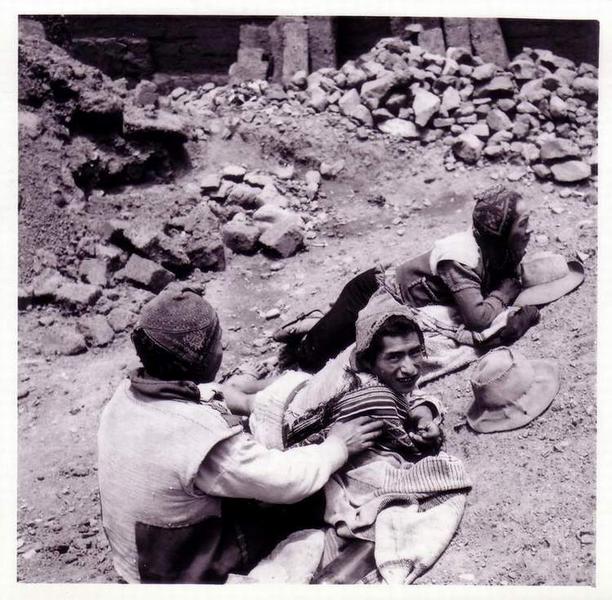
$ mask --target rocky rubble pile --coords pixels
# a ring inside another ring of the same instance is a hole
[[[287,258],[304,247],[305,239],[313,239],[319,226],[325,223],[327,216],[319,207],[317,199],[322,176],[317,170],[307,171],[303,180],[297,177],[293,165],[279,166],[274,173],[258,170],[249,171],[240,165],[227,165],[219,172],[201,176],[198,189],[185,192],[183,202],[171,204],[170,214],[157,224],[147,213],[128,218],[130,211],[123,211],[121,217],[105,221],[96,233],[83,236],[78,243],[73,265],[61,267],[57,255],[40,249],[36,254],[35,277],[19,289],[19,308],[53,305],[65,316],[80,316],[75,327],[50,329],[50,347],[63,354],[79,353],[90,347],[105,346],[113,340],[115,334],[125,331],[133,322],[141,304],[137,301],[133,308],[121,284],[126,283],[142,292],[138,298],[142,301],[178,280],[190,279],[190,284],[202,280],[201,272],[224,270],[226,263],[226,247],[235,253],[250,254],[261,251],[273,258]],[[335,165],[335,170],[324,170],[326,177],[332,176],[342,165]],[[47,318],[40,325],[48,328]]]
[[[86,212],[88,199],[94,189],[103,189],[147,181],[166,181],[173,178],[183,152],[182,146],[190,135],[188,123],[181,117],[159,108],[139,105],[136,94],[127,90],[123,81],[113,82],[98,70],[75,61],[66,52],[46,40],[40,24],[22,19],[20,23],[18,88],[19,110],[19,229],[21,253],[19,257],[20,279],[31,279],[36,266],[33,254],[24,249],[42,248],[56,254],[62,267],[72,264],[79,239],[92,227]]]
[[[192,114],[212,114],[229,106],[266,112],[266,105],[280,105],[282,113],[294,114],[299,103],[315,112],[342,115],[363,140],[376,130],[392,138],[430,143],[440,139],[449,146],[445,164],[451,171],[457,161],[477,165],[483,159],[502,159],[528,165],[539,178],[568,183],[583,181],[597,173],[597,121],[598,69],[586,63],[578,65],[549,51],[526,48],[503,69],[492,63],[486,63],[463,48],[448,48],[444,56],[430,53],[407,39],[385,37],[371,51],[337,69],[323,68],[308,75],[303,71],[295,73],[286,89],[264,81],[247,82],[233,87],[215,88],[212,84],[191,92],[178,88],[169,95],[173,105]]]

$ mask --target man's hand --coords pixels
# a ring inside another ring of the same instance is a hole
[[[328,436],[335,436],[341,439],[345,444],[347,448],[349,456],[356,454],[372,446],[375,440],[382,432],[383,426],[382,422],[374,420],[369,417],[361,417],[345,422],[337,422],[330,427]]]
[[[418,445],[430,448],[438,448],[441,444],[442,433],[439,425],[430,420],[430,421],[421,420],[417,425],[417,432],[409,432],[410,439]]]
[[[506,305],[511,305],[516,298],[522,290],[522,286],[519,280],[513,277],[514,278],[507,278],[502,281],[498,289],[498,293],[503,296]]]
[[[434,417],[430,408],[425,405],[420,405],[411,410],[409,414],[415,431],[408,432],[409,437],[417,446],[429,449],[439,449],[442,443],[442,432],[438,424],[434,422]]]

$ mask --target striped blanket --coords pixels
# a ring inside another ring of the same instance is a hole
[[[408,434],[411,424],[409,410],[427,401],[422,401],[411,404],[404,398],[396,394],[385,385],[373,384],[345,392],[301,416],[290,425],[285,424],[284,437],[286,447],[322,442],[332,424],[366,416],[382,421],[384,425],[383,434],[376,440],[375,449],[380,451],[397,452],[407,461],[422,456],[422,452],[413,442]],[[438,407],[430,402],[434,416],[439,416]]]

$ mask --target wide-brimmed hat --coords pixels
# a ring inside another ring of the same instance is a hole
[[[467,412],[467,423],[476,431],[486,433],[511,430],[524,426],[545,411],[552,401],[559,388],[559,365],[552,359],[529,360],[516,350],[505,347],[500,347],[490,351],[480,359],[471,378],[471,383],[474,394],[474,400]]]
[[[555,300],[575,289],[584,281],[584,268],[580,262],[574,260],[568,261],[561,255],[546,251],[530,254],[521,261],[521,273],[523,289],[514,302],[514,306],[539,305],[546,304]]]

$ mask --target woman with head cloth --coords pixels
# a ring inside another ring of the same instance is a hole
[[[313,372],[318,370],[331,358],[355,341],[355,323],[359,312],[379,288],[383,287],[404,304],[417,308],[433,304],[453,305],[457,307],[465,325],[470,330],[481,331],[487,328],[498,314],[514,301],[522,288],[516,274],[517,268],[524,255],[531,234],[528,207],[519,193],[498,184],[477,195],[473,212],[472,227],[436,241],[431,249],[420,255],[398,264],[374,267],[358,275],[347,284],[330,310],[307,332],[310,322],[303,320],[289,324],[276,331],[275,340],[287,343],[301,369]]]

